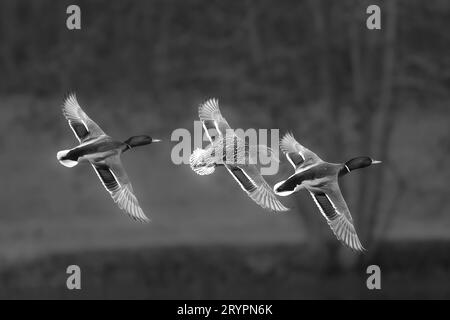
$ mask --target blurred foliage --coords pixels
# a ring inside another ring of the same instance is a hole
[[[319,70],[324,54],[330,59],[335,79],[333,85],[336,91],[349,93],[352,83],[348,24],[357,19],[361,39],[368,40],[361,45],[365,55],[373,57],[368,67],[374,80],[380,76],[379,67],[382,58],[381,45],[381,32],[365,30],[365,1],[318,1],[327,23],[326,36],[333,51],[326,53],[322,52],[321,39],[316,32],[317,26],[313,13],[315,5],[313,1],[208,1],[202,0],[180,1],[173,0],[133,1],[76,1],[82,11],[82,31],[70,31],[65,27],[66,7],[74,1],[24,1],[5,0],[0,3],[0,73],[2,77],[0,92],[24,92],[48,94],[65,90],[69,87],[96,92],[110,89],[115,86],[157,92],[162,96],[174,89],[204,91],[221,89],[241,98],[247,97],[256,103],[277,107],[289,102],[301,103],[318,96],[321,87]],[[450,19],[449,2],[444,0],[426,1],[399,1],[398,15],[399,35],[397,39],[401,85],[415,90],[416,95],[428,97],[448,94],[450,59],[441,53],[448,51],[449,39],[446,33]],[[384,1],[375,1],[383,8]]]

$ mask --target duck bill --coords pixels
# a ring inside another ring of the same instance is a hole
[[[155,143],[161,142],[163,140],[157,139],[153,139],[152,142]]]
[[[374,160],[373,159],[372,164],[381,164],[382,162],[383,161]]]

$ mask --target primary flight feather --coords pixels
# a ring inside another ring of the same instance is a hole
[[[138,136],[132,137],[124,142],[114,140],[109,136],[83,111],[78,102],[75,94],[70,94],[65,100],[62,107],[63,114],[67,120],[71,128],[79,142],[79,145],[71,149],[58,152],[57,157],[58,161],[63,165],[67,167],[73,167],[81,163],[89,163],[93,168],[106,190],[108,191],[115,203],[133,219],[142,222],[149,222],[148,217],[144,213],[134,193],[132,185],[128,176],[121,162],[121,155],[125,152],[135,147],[146,145],[159,141],[147,136]]]

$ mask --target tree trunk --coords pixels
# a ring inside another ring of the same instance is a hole
[[[396,10],[397,0],[391,0],[386,3],[386,9],[387,17],[385,27],[384,52],[383,55],[383,73],[381,79],[381,84],[379,105],[379,109],[381,113],[381,120],[378,127],[379,145],[377,152],[377,156],[389,166],[389,150],[390,144],[398,109],[393,97],[395,66],[395,48],[397,21],[397,15]],[[381,200],[383,195],[383,186],[385,179],[386,169],[372,174],[373,178],[372,183],[374,187],[374,191],[369,200],[369,218],[368,222],[371,232],[368,234],[370,243],[373,241],[378,220]]]
[[[16,7],[18,4],[18,2],[12,1],[6,1],[1,4],[2,11],[0,12],[1,20],[0,22],[2,27],[0,31],[3,34],[2,39],[3,43],[1,47],[0,53],[4,66],[6,73],[1,77],[7,78],[11,81],[14,81],[14,76],[12,76],[16,74],[16,64],[14,58],[14,53],[17,36],[15,35],[16,25]]]
[[[327,116],[328,114],[326,127],[330,130],[323,130],[324,134],[331,138],[331,143],[327,145],[328,149],[332,152],[327,156],[333,159],[340,159],[344,150],[341,122],[341,113],[337,103],[338,99],[334,81],[333,56],[333,47],[331,39],[334,28],[331,2],[325,2],[318,0],[311,0],[309,3],[312,13],[313,18],[316,42],[314,51],[318,53],[319,90],[317,93],[320,100],[325,106]],[[330,228],[324,227],[325,223],[322,217],[313,217],[314,222],[309,222],[312,227],[314,233],[313,237],[318,239],[312,243],[319,245],[317,249],[324,253],[325,257],[325,265],[329,268],[334,270],[345,267],[340,258],[343,250],[348,250],[332,237],[330,237]],[[328,269],[323,271],[330,271]]]

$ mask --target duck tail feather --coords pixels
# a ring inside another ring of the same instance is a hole
[[[74,167],[79,164],[78,163],[77,161],[69,160],[71,159],[66,159],[67,154],[71,151],[69,150],[64,150],[57,153],[57,158],[60,163],[64,166],[70,168]]]
[[[282,181],[276,184],[273,189],[275,194],[278,196],[285,197],[289,196],[295,192],[295,190],[291,190],[284,188],[284,184],[288,181],[286,180],[284,181]]]
[[[192,170],[199,175],[208,175],[212,174],[215,170],[216,165],[213,160],[211,154],[206,150],[200,149],[201,148],[194,150],[194,151],[190,157],[190,165]]]

